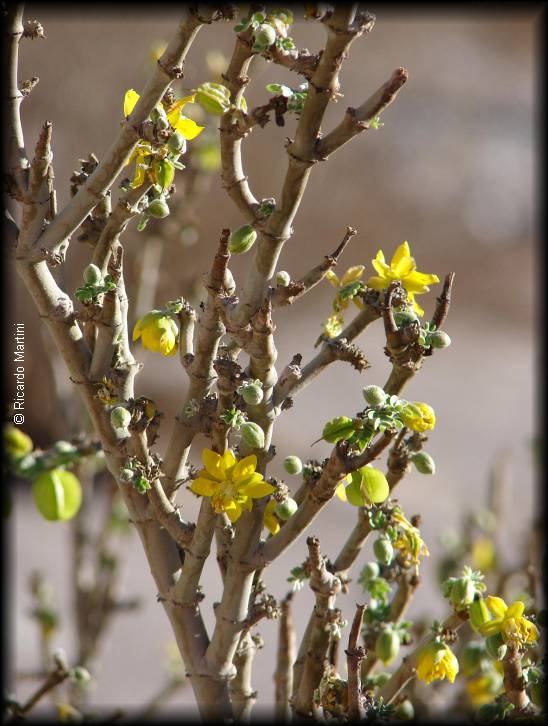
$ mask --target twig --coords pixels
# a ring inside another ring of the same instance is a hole
[[[351,721],[356,720],[360,720],[364,714],[361,691],[361,664],[365,656],[365,651],[363,646],[358,646],[358,640],[360,636],[366,605],[356,605],[356,611],[349,636],[348,649],[346,649],[348,678],[347,684],[348,700],[348,716]]]
[[[279,630],[276,672],[274,676],[275,684],[275,721],[288,722],[290,718],[290,710],[289,703],[291,694],[293,690],[293,666],[295,658],[295,635],[291,610],[293,593],[289,592],[281,603],[281,615],[279,625]]]
[[[525,687],[525,681],[522,674],[521,655],[519,648],[513,645],[509,645],[506,655],[503,660],[504,678],[504,686],[507,698],[514,706],[519,711],[526,709],[530,702]]]

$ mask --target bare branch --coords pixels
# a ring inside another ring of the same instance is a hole
[[[279,624],[279,631],[276,672],[274,676],[275,684],[275,721],[286,722],[290,720],[289,702],[293,688],[293,665],[295,658],[295,634],[292,617],[291,608],[293,593],[288,593],[281,603],[281,616]]]
[[[348,701],[348,718],[352,721],[361,719],[364,715],[364,711],[362,703],[361,684],[361,664],[365,656],[365,651],[363,646],[358,646],[358,641],[360,636],[366,605],[356,605],[356,611],[349,636],[348,650],[346,650],[348,679],[347,683]]]
[[[7,96],[6,100],[5,121],[7,127],[5,140],[7,155],[7,167],[10,177],[8,181],[8,192],[21,199],[27,188],[28,159],[26,153],[20,115],[20,106],[24,96],[18,88],[18,58],[19,42],[24,32],[22,23],[23,11],[23,5],[11,4],[7,9],[4,33],[5,34],[3,66],[8,75],[8,82],[6,86]]]

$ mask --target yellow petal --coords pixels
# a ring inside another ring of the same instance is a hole
[[[129,89],[126,93],[124,99],[124,103],[123,108],[125,117],[129,117],[134,108],[139,100],[140,96],[134,89]]]
[[[144,181],[147,167],[144,163],[144,157],[138,156],[136,160],[135,171],[134,177],[130,185],[131,189],[136,189],[142,185]]]
[[[340,482],[337,487],[336,489],[336,493],[339,499],[342,501],[346,502],[347,498],[345,488],[343,482]]]
[[[358,297],[354,297],[352,301],[356,307],[361,310],[365,309],[365,306],[362,300]]]
[[[203,131],[205,127],[199,126],[196,122],[189,118],[185,117],[182,117],[175,123],[174,128],[182,134],[189,141],[195,138]]]
[[[237,461],[232,449],[228,449],[223,453],[222,458],[223,464],[225,468],[225,471],[228,476],[233,468]]]
[[[216,487],[216,483],[207,478],[201,477],[196,478],[198,479],[194,479],[190,487],[191,491],[199,495],[208,497],[212,496],[215,491]]]
[[[253,498],[260,498],[272,493],[275,491],[275,487],[267,482],[263,480],[263,481],[247,485],[240,490],[244,494],[248,497]]]
[[[205,448],[202,452],[202,460],[208,474],[216,481],[220,482],[224,480],[225,474],[225,466],[222,457],[214,451]]]
[[[193,103],[195,100],[195,93],[177,100],[170,108],[167,114],[167,117],[170,124],[175,127],[179,119],[182,108],[189,103]]]
[[[371,276],[366,283],[366,286],[378,291],[384,290],[388,285],[389,281],[382,277],[378,276]]]
[[[232,523],[235,523],[239,518],[241,516],[242,510],[241,506],[235,501],[232,501],[223,508]]]
[[[363,265],[357,265],[349,268],[344,274],[341,281],[342,286],[349,284],[353,282],[357,282],[361,277],[365,268]]]
[[[410,249],[407,240],[398,247],[393,256],[391,262],[391,266],[393,267],[397,266],[400,261],[406,257],[411,257]]]
[[[142,330],[142,318],[136,322],[134,327],[132,336],[132,340],[135,341],[141,336]]]
[[[409,296],[410,301],[413,303],[413,309],[416,314],[420,317],[424,316],[425,311],[424,310],[416,301],[413,296]]]
[[[386,264],[384,260],[384,256],[380,250],[376,258],[372,260],[372,264],[376,272],[381,276],[388,276],[391,272],[391,268]]]
[[[339,288],[340,286],[340,281],[338,277],[332,270],[328,270],[325,275],[325,279],[327,279],[335,288]]]
[[[525,607],[523,602],[518,600],[509,607],[508,608],[504,615],[505,619],[510,618],[520,618],[523,614]]]
[[[257,463],[257,457],[254,455],[250,455],[241,460],[234,468],[232,475],[232,479],[237,482],[240,482],[248,477],[255,472],[256,467]]]
[[[503,618],[508,608],[506,604],[502,598],[494,596],[488,596],[485,600],[486,604],[489,609],[495,616],[499,618]]]
[[[394,274],[397,279],[401,279],[405,278],[410,275],[414,271],[416,266],[413,258],[407,257],[403,257],[397,264],[392,266]]]

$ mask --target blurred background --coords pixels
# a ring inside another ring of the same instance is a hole
[[[421,568],[422,582],[408,615],[442,617],[446,609],[435,579],[442,534],[458,529],[464,512],[485,507],[490,468],[505,455],[505,535],[500,544],[506,559],[516,558],[537,504],[531,446],[534,434],[537,243],[535,237],[536,86],[539,14],[525,8],[472,13],[366,6],[378,17],[374,31],[354,43],[341,75],[342,98],[328,109],[324,129],[328,130],[341,118],[347,105],[358,105],[403,65],[409,72],[409,82],[383,117],[383,128],[363,134],[314,169],[280,267],[297,278],[337,246],[348,224],[359,231],[343,255],[337,273],[356,263],[366,265],[365,280],[373,272],[370,261],[381,247],[387,258],[407,239],[421,272],[456,273],[452,309],[446,327],[453,346],[426,360],[422,371],[403,392],[408,399],[429,401],[439,421],[426,446],[438,465],[435,478],[411,472],[396,494],[408,516],[422,513],[422,532],[432,555]],[[152,66],[151,54],[171,37],[178,17],[173,7],[126,9],[59,8],[29,3],[25,16],[41,20],[47,38],[22,44],[20,79],[38,75],[41,81],[22,106],[27,150],[31,150],[43,121],[53,120],[54,165],[59,208],[69,199],[70,175],[91,151],[101,160],[123,119],[121,102],[128,87],[141,91]],[[180,294],[197,302],[205,296],[199,282],[209,267],[222,227],[238,227],[242,221],[215,173],[195,189],[191,210],[182,199],[169,219],[138,233],[133,222],[124,237],[131,297],[141,265],[150,270],[148,290],[140,300],[159,307]],[[128,597],[139,597],[142,607],[116,619],[105,638],[91,701],[97,708],[141,708],[163,685],[162,665],[171,636],[137,537],[126,537],[121,591]],[[54,642],[72,653],[75,625],[71,617],[70,525],[45,523],[33,507],[27,487],[20,486],[9,526],[15,563],[11,569],[12,673],[39,667],[37,626],[29,619],[29,574],[40,569],[52,585],[63,618]],[[388,374],[380,323],[358,341],[372,365],[361,377],[346,364],[334,364],[296,399],[296,405],[279,419],[274,436],[278,454],[270,473],[282,476],[281,461],[290,453],[305,459],[326,457],[330,447],[322,442],[310,449],[324,422],[335,415],[353,415],[361,406],[361,386],[370,383],[383,384]],[[43,359],[49,343],[39,332],[39,319],[21,283],[13,281],[6,330],[23,321],[26,331],[26,430],[40,447],[63,435],[54,421],[59,415],[51,374]],[[334,290],[326,281],[291,308],[276,311],[278,371],[299,351],[307,362],[331,305]],[[283,143],[294,131],[295,119],[289,116],[285,127],[256,128],[244,144],[244,166],[256,198],[278,196],[287,165]],[[150,353],[135,345],[134,354],[145,365],[136,382],[137,395],[152,397],[165,414],[162,430],[167,432],[188,383],[178,361]],[[230,23],[202,28],[186,62],[184,79],[176,87],[177,97],[216,75],[214,50],[229,58],[235,37]],[[334,558],[354,522],[355,510],[334,500],[308,532],[321,536],[322,552]],[[272,704],[276,622],[264,621],[259,629],[267,645],[257,654],[254,681],[261,707]],[[297,84],[289,72],[258,57],[252,62],[247,99],[249,108],[267,101],[266,83]],[[280,599],[289,588],[285,578],[307,556],[304,537],[265,574],[267,589]],[[299,48],[321,49],[325,35],[321,23],[300,20],[298,11],[291,34]],[[74,238],[69,250],[65,281],[69,293],[81,284],[81,273],[91,249]],[[221,594],[215,559],[206,565],[204,615],[209,628],[214,620],[211,605]],[[313,603],[307,586],[295,596],[295,619],[299,640]],[[364,596],[355,581],[337,603],[347,618]],[[163,710],[194,706],[189,686],[168,700]],[[244,255],[230,263],[238,286],[243,280],[251,255]],[[432,314],[438,287],[419,299],[428,317]],[[187,493],[181,496],[185,515],[191,519],[199,503]],[[214,135],[217,118],[201,118]],[[23,694],[33,685],[21,681],[16,690]],[[152,273],[161,253],[158,282]],[[132,310],[133,321],[146,308]],[[371,558],[369,543],[362,560]],[[151,253],[151,238],[160,240]]]

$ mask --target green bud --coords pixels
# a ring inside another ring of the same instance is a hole
[[[507,646],[504,642],[501,633],[497,633],[489,637],[485,641],[487,653],[495,660],[501,661],[505,657],[507,650]]]
[[[15,458],[28,454],[33,448],[33,444],[32,439],[17,426],[11,425],[4,425],[3,434],[4,449],[8,456]]]
[[[409,311],[400,311],[398,312],[394,312],[394,319],[396,324],[399,329],[414,322],[418,322],[418,318],[413,312]]]
[[[155,107],[150,114],[150,119],[156,124],[159,129],[164,130],[168,129],[170,125],[165,111],[162,107]]]
[[[74,474],[63,469],[53,469],[37,477],[32,486],[32,493],[35,505],[42,516],[49,521],[67,521],[76,515],[80,508],[82,499],[82,492],[80,482]]]
[[[451,343],[451,339],[449,335],[443,331],[436,331],[430,335],[430,343],[432,347],[441,349],[448,347]]]
[[[229,89],[221,84],[212,82],[205,82],[200,85],[196,92],[196,102],[201,105],[204,110],[210,114],[220,116],[227,112],[230,108],[230,93]]]
[[[71,680],[75,681],[83,685],[84,684],[89,682],[91,678],[89,671],[85,668],[81,666],[75,666],[70,672],[70,676]]]
[[[358,473],[361,477],[361,482],[360,487],[366,506],[382,503],[386,500],[390,492],[389,485],[383,472],[371,466],[365,466],[360,469]]]
[[[132,416],[130,412],[124,406],[118,406],[113,408],[110,414],[110,423],[114,429],[123,429],[128,427],[131,421]]]
[[[175,168],[170,160],[166,158],[162,159],[155,159],[152,166],[156,181],[161,187],[162,191],[166,191],[170,186],[174,180]],[[166,203],[166,208],[168,208],[168,214],[169,210]]]
[[[289,273],[285,271],[279,271],[276,275],[276,284],[280,287],[287,287],[289,284],[291,279]]]
[[[245,402],[249,405],[258,405],[262,401],[263,397],[263,393],[262,386],[255,383],[248,383],[250,384],[245,384],[239,388],[239,392],[242,396]]]
[[[361,487],[361,476],[359,472],[353,472],[351,482],[345,487],[345,492],[348,503],[352,505],[352,506],[361,507],[365,506],[364,498]]]
[[[483,625],[491,620],[491,615],[487,606],[483,598],[478,598],[471,603],[469,609],[469,621],[472,628],[477,632],[479,632],[482,625]]]
[[[427,475],[431,475],[435,474],[435,462],[431,456],[427,452],[421,451],[416,453],[411,456],[411,460],[414,464],[416,468],[419,473]]]
[[[391,674],[385,672],[381,672],[374,677],[375,679],[375,685],[381,688],[387,683],[391,676]]]
[[[378,563],[372,561],[365,564],[362,570],[361,575],[361,579],[368,581],[379,576],[380,572],[380,568]]]
[[[473,581],[467,577],[462,577],[455,580],[451,586],[450,597],[450,602],[456,610],[463,610],[474,601],[474,597],[476,593],[476,587]]]
[[[253,245],[257,237],[257,233],[250,224],[246,224],[234,231],[230,236],[228,248],[231,253],[246,253]]]
[[[386,665],[393,661],[398,655],[400,647],[400,639],[397,633],[389,627],[381,631],[376,640],[375,645],[375,655]]]
[[[392,543],[387,537],[380,537],[374,542],[373,549],[374,553],[380,563],[388,566],[392,561],[394,554]]]
[[[184,152],[186,145],[186,139],[179,131],[175,131],[170,137],[167,143],[168,149],[173,152]]]
[[[413,705],[411,701],[407,698],[401,702],[396,709],[395,714],[395,718],[399,720],[411,720],[415,718],[415,713]]]
[[[461,654],[459,660],[462,671],[464,675],[469,676],[473,675],[476,672],[480,665],[481,661],[485,655],[485,649],[483,643],[478,641],[472,641],[466,645]]]
[[[286,521],[292,517],[296,512],[298,508],[298,505],[295,500],[291,498],[287,498],[287,499],[280,503],[278,503],[275,509],[275,513],[283,520]]]
[[[269,47],[276,41],[277,34],[275,28],[268,24],[263,24],[258,26],[254,33],[254,38],[257,45]]]
[[[60,454],[67,453],[74,453],[76,449],[74,445],[64,440],[60,440],[55,442],[53,446],[54,451]]]
[[[387,397],[387,395],[381,387],[376,385],[371,385],[364,387],[362,392],[365,400],[369,405],[374,406],[379,406],[383,405]]]
[[[163,218],[167,217],[171,213],[165,199],[160,198],[152,201],[149,205],[147,209],[147,213],[151,216],[157,218]]]
[[[101,283],[103,279],[102,273],[99,267],[92,263],[86,266],[83,272],[83,279],[86,284],[92,285],[96,285]]]
[[[264,448],[265,440],[264,432],[260,426],[253,422],[246,422],[241,430],[242,437],[247,444],[252,448],[260,449]]]
[[[299,457],[294,455],[290,455],[285,458],[283,464],[284,468],[287,473],[297,475],[301,473],[303,468],[303,464]]]
[[[126,483],[131,481],[134,477],[135,476],[135,472],[131,469],[127,468],[120,469],[120,473],[119,477],[121,481],[126,482]]]

